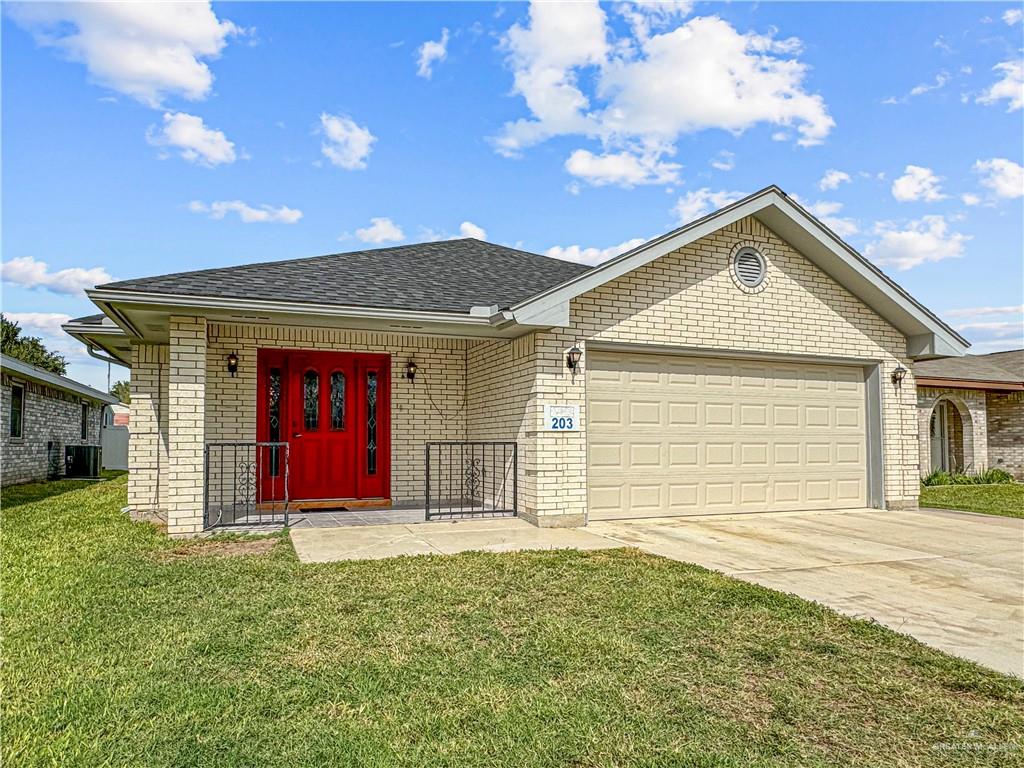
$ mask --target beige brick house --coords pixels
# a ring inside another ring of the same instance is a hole
[[[130,505],[166,512],[171,534],[192,534],[225,519],[224,488],[260,512],[285,501],[290,508],[423,505],[436,510],[468,496],[484,510],[509,509],[540,526],[575,526],[600,518],[860,507],[909,508],[918,504],[918,401],[912,371],[916,360],[965,354],[966,342],[778,189],[772,186],[592,269],[470,239],[170,275],[102,285],[88,293],[104,314],[71,322],[67,331],[133,367]]]
[[[1002,468],[1019,480],[1024,480],[1024,349],[978,355],[967,355],[958,358],[923,361],[916,368],[918,400],[921,472],[925,475],[934,469],[982,471],[989,468]]]

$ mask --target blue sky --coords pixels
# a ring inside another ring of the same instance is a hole
[[[3,310],[68,354],[73,377],[104,387],[107,371],[56,330],[61,320],[93,311],[81,287],[117,278],[343,251],[468,234],[564,258],[595,262],[772,182],[800,200],[984,352],[1021,346],[1024,291],[1024,85],[1022,4],[818,4],[669,2],[643,5],[436,3],[270,3],[51,5],[6,5],[2,22]]]

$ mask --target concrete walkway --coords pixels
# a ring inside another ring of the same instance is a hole
[[[579,529],[538,528],[518,518],[493,518],[430,522],[411,524],[368,525],[355,527],[293,529],[289,534],[301,562],[328,562],[342,560],[377,559],[406,555],[431,554],[451,554],[464,551],[509,552],[523,550],[545,550],[570,548],[587,550],[615,548],[621,545],[607,538]]]
[[[928,644],[1004,672],[1024,676],[1024,520],[937,510],[910,512],[859,510],[844,512],[810,512],[593,522],[587,530],[664,557],[697,564],[824,604],[849,615],[873,619]]]

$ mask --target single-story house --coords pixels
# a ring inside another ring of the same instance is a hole
[[[0,355],[0,436],[2,440],[2,484],[6,485],[57,478],[65,474],[66,447],[84,445],[99,446],[101,425],[105,407],[117,402],[117,398],[65,377],[5,355]]]
[[[915,369],[918,398],[921,472],[926,474],[935,469],[982,471],[989,468],[1002,468],[1019,480],[1024,480],[1024,349],[919,362]]]
[[[428,511],[479,499],[481,511],[509,508],[538,526],[576,526],[606,518],[838,508],[914,508],[919,490],[917,398],[913,370],[917,360],[965,354],[967,342],[774,185],[592,268],[473,239],[454,240],[134,279],[99,286],[87,293],[103,314],[65,325],[71,335],[132,367],[130,506],[166,513],[170,533],[184,536],[237,518],[232,508],[264,510],[285,498],[292,506],[425,505]]]

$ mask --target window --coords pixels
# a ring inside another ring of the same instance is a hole
[[[331,391],[330,396],[331,430],[344,430],[345,426],[345,374],[339,371],[331,373],[330,382]]]
[[[280,442],[281,438],[281,370],[277,368],[270,368],[268,376],[268,395],[267,399],[268,407],[268,438],[270,442]],[[269,472],[271,477],[278,477],[280,473],[280,447],[272,446],[270,450],[270,460]]]
[[[766,265],[763,255],[753,248],[744,247],[735,255],[734,268],[736,277],[742,285],[748,288],[757,288],[764,282],[766,271]]]
[[[317,371],[309,370],[304,374],[303,401],[304,425],[306,431],[317,431],[319,424],[319,376]]]
[[[16,438],[23,438],[23,429],[25,398],[24,386],[19,384],[12,384],[11,389],[10,416],[10,436]]]
[[[366,445],[367,457],[367,474],[374,476],[377,472],[377,403],[378,387],[377,375],[376,371],[368,371],[366,385],[366,421],[367,441]]]
[[[89,436],[89,406],[87,402],[81,402],[81,440],[87,440]]]

